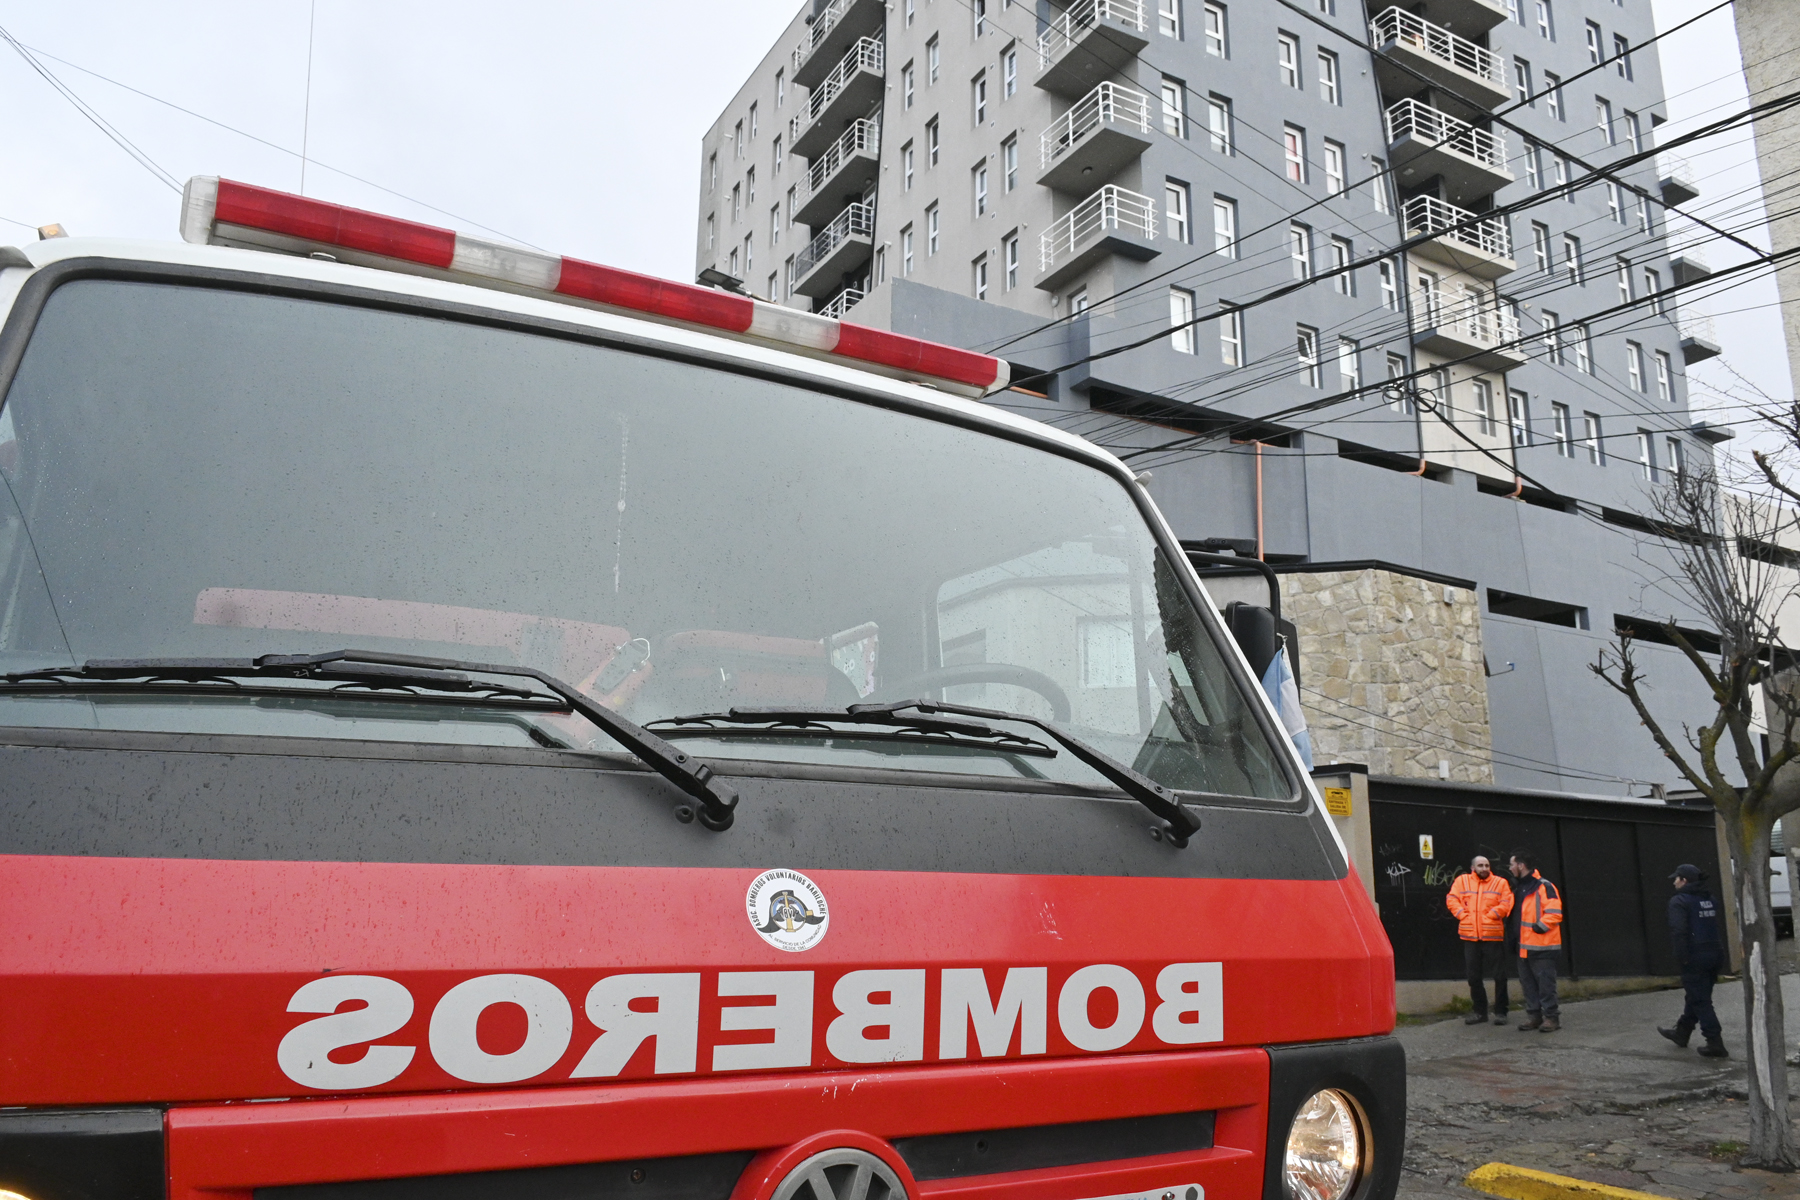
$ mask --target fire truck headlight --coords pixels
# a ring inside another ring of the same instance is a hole
[[[1350,1099],[1341,1092],[1329,1089],[1316,1092],[1299,1108],[1290,1128],[1284,1164],[1284,1176],[1287,1200],[1344,1200],[1357,1182],[1366,1156],[1361,1122]]]
[[[14,1191],[8,1190],[4,1188],[0,1188],[0,1200],[31,1200],[31,1198]]]

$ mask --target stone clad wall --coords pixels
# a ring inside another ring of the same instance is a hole
[[[1371,774],[1439,779],[1441,762],[1447,760],[1449,780],[1493,784],[1492,749],[1478,593],[1377,569],[1352,572],[1292,573],[1281,575],[1283,615],[1297,627],[1300,643],[1302,694],[1316,762],[1365,762]]]

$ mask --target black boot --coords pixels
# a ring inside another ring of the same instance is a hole
[[[1729,1052],[1719,1037],[1706,1037],[1703,1046],[1698,1049],[1698,1055],[1711,1058],[1729,1058]]]
[[[1684,1022],[1678,1021],[1674,1027],[1658,1027],[1658,1033],[1672,1042],[1678,1047],[1687,1049],[1694,1027]]]

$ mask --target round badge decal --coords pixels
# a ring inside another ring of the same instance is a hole
[[[747,894],[747,913],[752,928],[769,944],[786,951],[804,951],[818,944],[824,938],[829,922],[829,912],[822,890],[804,874],[788,869],[774,869],[762,873],[750,884]]]

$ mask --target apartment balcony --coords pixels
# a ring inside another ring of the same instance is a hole
[[[1471,200],[1491,195],[1516,179],[1507,167],[1508,153],[1506,141],[1501,134],[1484,131],[1411,97],[1389,106],[1386,115],[1389,160],[1406,187],[1441,175],[1446,188],[1454,198]]]
[[[841,136],[849,123],[870,113],[883,97],[885,74],[884,44],[875,38],[861,37],[808,97],[805,111],[791,127],[790,152],[811,160],[820,156]]]
[[[1425,0],[1416,6],[1420,16],[1466,37],[1477,36],[1508,20],[1509,14],[1506,0]]]
[[[1674,285],[1681,286],[1700,281],[1711,277],[1713,273],[1712,269],[1705,259],[1691,252],[1686,254],[1674,256],[1670,263]]]
[[[1040,274],[1035,286],[1046,291],[1057,291],[1109,255],[1117,255],[1137,261],[1148,261],[1160,252],[1157,242],[1158,226],[1153,199],[1113,185],[1106,185],[1054,222],[1040,237]]]
[[[794,218],[810,227],[822,224],[850,203],[864,197],[877,177],[880,134],[879,122],[857,118],[844,132],[842,136],[811,162],[805,181],[798,190]]]
[[[1691,365],[1719,356],[1722,352],[1711,317],[1697,315],[1681,319],[1678,326],[1680,337],[1679,345],[1685,365]]]
[[[1686,159],[1673,155],[1658,155],[1656,160],[1659,190],[1664,204],[1670,207],[1677,207],[1698,197],[1700,192],[1691,167]]]
[[[1041,173],[1036,181],[1041,185],[1068,192],[1089,193],[1142,155],[1151,144],[1151,100],[1144,92],[1105,81],[1050,125],[1040,137]]]
[[[1371,20],[1371,37],[1377,51],[1375,62],[1379,84],[1385,95],[1403,96],[1416,94],[1424,87],[1419,78],[1401,67],[1408,67],[1434,84],[1468,98],[1491,110],[1510,102],[1511,92],[1504,59],[1447,29],[1397,7],[1390,7]]]
[[[794,259],[790,287],[793,292],[815,298],[830,296],[840,290],[843,276],[866,264],[872,258],[875,212],[873,205],[852,203],[823,227]]]
[[[1039,76],[1035,86],[1069,97],[1084,96],[1102,82],[1122,71],[1148,44],[1143,0],[1076,0],[1038,36]]]
[[[810,25],[799,46],[792,51],[790,66],[790,81],[815,90],[861,37],[878,37],[885,27],[885,0],[834,0]]]
[[[1407,201],[1403,210],[1406,235],[1408,239],[1424,234],[1437,235],[1411,249],[1411,253],[1441,263],[1479,278],[1494,279],[1516,270],[1507,225],[1502,217],[1485,217],[1429,196],[1420,196]]]
[[[835,320],[842,320],[847,312],[860,302],[867,295],[863,290],[855,288],[845,288],[817,311],[819,315]]]
[[[1456,303],[1440,289],[1428,291],[1421,289],[1413,291],[1412,310],[1414,327],[1413,342],[1418,349],[1447,358],[1466,361],[1485,370],[1506,371],[1521,367],[1529,357],[1519,344],[1519,323],[1510,311],[1495,308],[1490,300],[1484,301],[1466,295]]]

